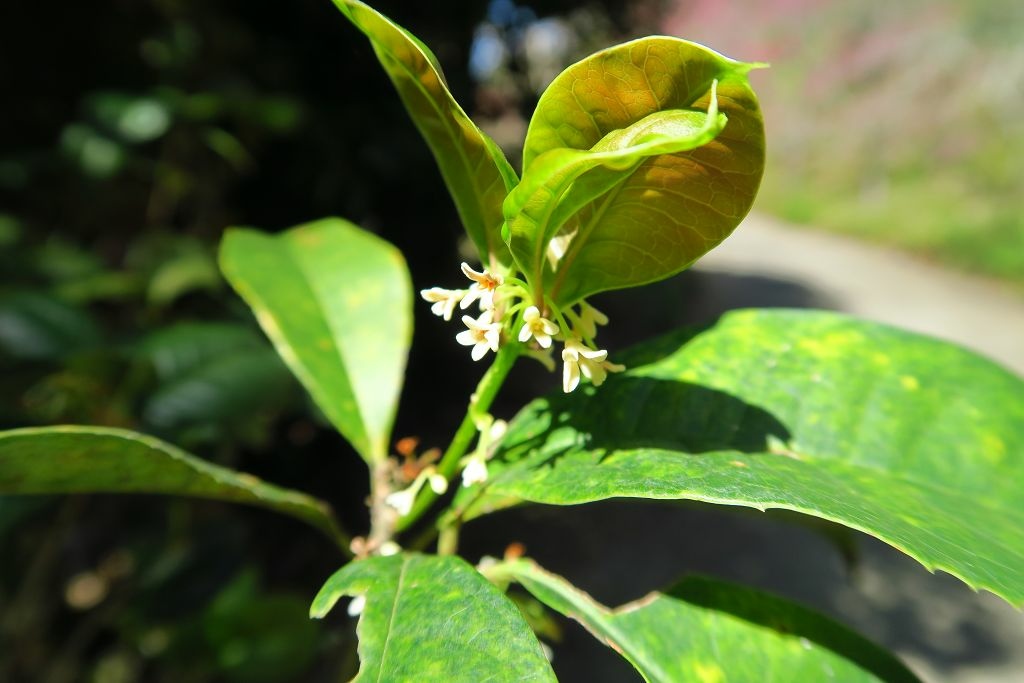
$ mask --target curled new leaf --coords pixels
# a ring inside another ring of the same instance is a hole
[[[523,185],[538,186],[537,176],[549,176],[552,155],[591,150],[641,122],[661,121],[652,115],[684,111],[696,116],[716,106],[727,120],[723,129],[693,145],[647,155],[623,169],[596,168],[569,191],[543,200],[559,204],[542,222],[529,215],[536,200],[525,201],[525,191],[505,204],[511,249],[530,282],[560,304],[568,304],[599,291],[635,286],[659,280],[683,269],[726,238],[750,209],[763,171],[765,146],[762,118],[746,74],[758,65],[736,62],[695,43],[668,37],[652,37],[626,43],[592,55],[564,71],[543,94],[531,121],[525,145]],[[556,233],[564,239],[553,271],[545,266],[544,251]]]

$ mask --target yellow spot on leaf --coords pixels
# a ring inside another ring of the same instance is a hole
[[[748,466],[747,464],[741,461],[735,460],[734,460],[729,463],[732,465],[739,468],[747,468]]]
[[[244,485],[250,487],[256,487],[262,484],[262,483],[259,479],[252,475],[244,473],[239,473],[238,478],[239,482]]]
[[[709,663],[697,662],[694,668],[697,679],[703,683],[718,683],[725,680],[725,675],[721,668],[716,663]]]
[[[900,377],[900,383],[906,390],[911,391],[915,391],[919,389],[920,385],[916,377],[905,375]]]
[[[997,464],[1003,461],[1006,455],[1007,448],[1005,442],[997,435],[990,433],[984,433],[981,438],[984,446],[983,453],[986,459],[993,464]]]

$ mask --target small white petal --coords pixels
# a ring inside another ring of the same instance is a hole
[[[445,477],[440,474],[434,474],[429,477],[428,481],[431,488],[437,495],[442,495],[447,491],[448,483]]]
[[[481,360],[485,356],[489,349],[489,346],[485,343],[476,343],[471,351],[471,356],[472,360],[477,361]]]
[[[566,358],[563,351],[563,359],[564,363],[563,372],[563,389],[564,393],[570,393],[578,386],[580,379],[580,372],[578,362],[571,358]]]
[[[355,617],[360,615],[365,607],[366,601],[365,595],[358,595],[353,597],[347,608],[347,612],[350,617]]]
[[[595,386],[600,386],[605,380],[607,376],[607,372],[601,364],[583,357],[580,361],[580,366],[583,375],[587,377]]]
[[[489,347],[492,351],[497,352],[500,345],[500,326],[495,324],[484,334],[484,338]]]
[[[393,541],[385,541],[380,547],[378,552],[382,556],[392,556],[400,553],[402,549],[398,544]]]
[[[605,370],[615,373],[624,371],[626,368],[626,366],[622,364],[617,364],[607,360],[602,363]]]
[[[488,475],[487,464],[482,458],[476,457],[471,457],[462,473],[462,483],[464,487],[468,487],[476,483],[482,483],[486,481]]]
[[[495,419],[491,425],[489,431],[489,437],[492,443],[503,437],[508,428],[508,424],[505,420]]]
[[[476,301],[481,295],[481,290],[475,285],[470,287],[466,295],[462,299],[460,305],[460,309],[464,310],[470,307],[474,301]]]
[[[531,327],[529,322],[525,322],[520,330],[518,337],[518,341],[524,343],[528,341],[532,335]]]
[[[406,489],[392,493],[385,497],[385,503],[396,510],[400,516],[404,516],[408,515],[412,508],[417,490],[411,487]]]
[[[462,262],[460,266],[462,272],[467,278],[475,282],[480,282],[484,277],[486,273],[476,271],[466,263]]]

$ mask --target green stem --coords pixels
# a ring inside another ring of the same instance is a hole
[[[459,525],[446,526],[441,528],[438,540],[438,555],[453,555],[457,552],[458,544]]]
[[[457,471],[460,461],[478,433],[476,420],[487,412],[508,374],[521,352],[521,345],[514,341],[509,341],[500,347],[494,361],[482,377],[471,399],[465,416],[448,447],[437,466],[438,472],[450,481]],[[438,497],[429,486],[424,488],[409,514],[397,521],[396,530],[400,532],[408,528],[416,522]]]

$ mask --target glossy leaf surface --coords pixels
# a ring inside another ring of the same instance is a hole
[[[991,362],[947,343],[829,312],[752,310],[730,313],[704,332],[678,332],[645,345],[624,360],[631,369],[577,395],[555,396],[533,403],[515,420],[496,458],[485,497],[476,500],[471,515],[518,500],[555,504],[576,504],[613,497],[688,499],[765,509],[781,508],[816,516],[871,534],[914,557],[928,568],[945,570],[976,588],[987,589],[1020,606],[1024,598],[1024,381]]]
[[[489,264],[489,254],[505,264],[511,260],[500,235],[502,221],[501,204],[508,190],[516,184],[516,175],[499,148],[472,122],[449,91],[439,62],[427,46],[406,30],[372,8],[356,0],[334,0],[341,12],[369,38],[380,62],[393,83],[416,126],[430,147],[467,232],[477,248],[484,263]]]
[[[0,432],[0,494],[139,493],[166,494],[212,499],[259,506],[296,517],[319,529],[339,543],[344,542],[328,505],[305,494],[268,484],[255,477],[206,462],[155,438],[126,430],[83,426],[37,427]]]
[[[748,212],[761,180],[765,152],[763,123],[757,101],[745,76],[754,65],[733,61],[695,43],[668,37],[651,37],[629,42],[597,53],[566,69],[545,91],[532,118],[525,143],[523,183],[531,182],[531,174],[544,171],[546,155],[557,149],[590,150],[611,132],[627,128],[658,112],[677,110],[708,111],[712,84],[717,81],[717,105],[729,122],[714,140],[694,149],[650,157],[627,173],[608,169],[596,170],[572,200],[577,203],[564,225],[520,226],[509,233],[513,252],[532,281],[546,280],[543,288],[564,304],[596,292],[653,282],[678,272],[726,238]],[[544,237],[555,231],[575,234],[555,273],[543,268]]]
[[[759,681],[764,683],[819,680],[912,682],[918,679],[892,655],[843,626],[797,604],[750,589],[703,578],[687,579],[665,593],[655,593],[614,609],[608,609],[560,577],[543,570],[531,561],[522,560],[502,566],[502,575],[514,578],[538,599],[560,613],[581,623],[589,632],[627,659],[647,681],[662,683],[721,681]]]
[[[458,557],[407,555],[372,558],[348,564],[332,576],[324,585],[311,607],[312,617],[324,617],[342,596],[366,596],[358,625],[360,668],[356,681],[444,681],[474,683],[482,681],[555,681],[550,665],[517,607],[473,568]]]
[[[224,238],[221,250],[221,267],[230,283],[253,309],[262,328],[328,418],[368,462],[385,458],[412,333],[411,282],[401,253],[385,241],[341,219],[324,219],[273,236],[249,229],[231,229]]]

